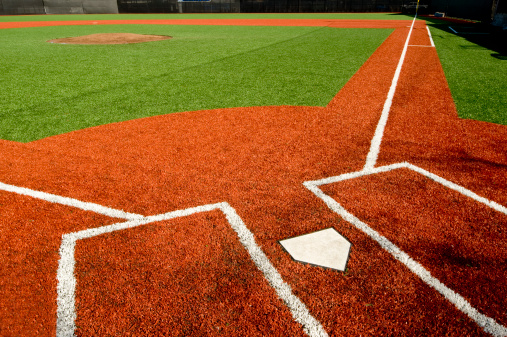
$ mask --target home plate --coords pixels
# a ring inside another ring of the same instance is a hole
[[[300,262],[333,269],[345,271],[349,255],[351,244],[348,240],[341,235],[333,228],[328,228],[319,231],[279,241],[282,246],[291,256],[295,260]]]

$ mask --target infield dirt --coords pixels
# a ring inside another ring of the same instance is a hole
[[[55,39],[46,41],[50,43],[69,44],[127,44],[149,42],[171,39],[171,36],[155,35],[136,34],[130,33],[100,33],[98,34],[94,34],[82,36]]]

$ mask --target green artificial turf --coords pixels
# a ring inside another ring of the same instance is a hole
[[[471,119],[507,125],[507,37],[505,32],[496,31],[490,27],[483,27],[477,24],[460,25],[455,23],[433,20],[430,29],[454,100],[456,105],[459,117],[466,119]],[[449,25],[459,32],[467,33],[469,34],[456,34],[450,30]],[[468,33],[488,32],[488,34],[470,34]]]
[[[207,14],[100,14],[78,15],[42,15],[20,16],[0,16],[0,22],[44,21],[69,21],[92,20],[146,20],[169,19],[340,19],[363,20],[412,20],[413,16],[396,13],[272,13],[256,14],[212,13]]]
[[[104,25],[98,26],[71,26],[11,29],[0,30],[0,68],[2,88],[0,92],[0,139],[25,142],[97,125],[168,113],[229,107],[279,105],[325,106],[392,31],[388,29],[342,29],[322,27],[249,27],[227,26]],[[50,39],[106,32],[124,32],[173,36],[172,40],[126,45],[66,45],[46,43]]]

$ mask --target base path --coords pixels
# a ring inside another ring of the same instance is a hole
[[[231,206],[291,291],[330,336],[390,335],[475,336],[490,335],[475,321],[391,255],[375,241],[326,206],[302,183],[362,170],[411,24],[407,21],[270,20],[152,20],[151,24],[284,24],[347,27],[397,28],[326,107],[277,106],[221,109],[171,114],[90,128],[23,144],[0,140],[0,182],[121,210],[129,214],[87,211],[59,201],[55,203],[0,189],[0,335],[56,335],[58,273],[62,235],[115,224],[140,215],[147,216],[224,202]],[[107,233],[75,241],[75,335],[215,335],[298,336],[308,332],[260,269],[223,212],[215,210],[152,222],[144,226]],[[413,258],[439,280],[465,298],[471,306],[500,325],[507,326],[507,230],[507,216],[406,168],[324,185],[322,190]],[[418,46],[431,44],[424,22],[416,22],[382,139],[376,167],[406,161],[501,205],[507,205],[507,127],[459,119],[435,49]],[[345,273],[293,262],[277,241],[331,227],[353,244]],[[31,27],[55,24],[92,24],[81,22],[1,23],[1,28]]]

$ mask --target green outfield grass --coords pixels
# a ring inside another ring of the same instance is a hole
[[[134,25],[104,25],[98,26],[71,26],[11,29],[0,30],[1,40],[0,69],[2,85],[0,93],[0,139],[26,142],[92,126],[167,113],[240,106],[294,105],[325,106],[392,31],[388,29],[341,29],[322,27],[260,27]],[[174,36],[171,40],[140,44],[124,45],[62,45],[46,43],[51,39],[105,32],[125,32]]]
[[[274,105],[300,105],[325,106],[390,33],[389,29],[342,29],[319,27],[240,27],[226,26],[102,25],[7,29],[0,30],[0,68],[2,88],[0,92],[0,138],[24,142],[101,124],[175,112],[228,107]],[[492,38],[459,36],[450,31],[446,21],[425,18],[428,22],[460,116],[507,125],[507,90],[505,49],[496,49]],[[393,13],[355,14],[332,13],[320,14],[147,14],[6,16],[0,17],[0,22],[16,21],[163,19],[256,19],[260,18],[311,19],[395,19],[412,20],[411,16]],[[171,35],[173,40],[133,45],[97,46],[58,45],[46,43],[49,39],[90,34],[100,32],[126,32]]]
[[[433,19],[429,24],[437,50],[441,62],[458,111],[459,117],[507,125],[507,44],[506,33],[497,32],[482,28],[478,25],[469,24],[463,25]],[[476,34],[456,34],[449,29],[450,26],[468,33],[491,31],[488,35]]]

